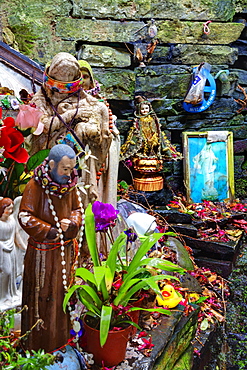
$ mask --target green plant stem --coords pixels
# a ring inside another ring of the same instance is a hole
[[[102,243],[103,248],[102,249],[103,253],[107,260],[108,256],[107,246],[106,237],[106,233],[104,232],[100,232],[100,236]],[[99,260],[100,262],[100,257]]]
[[[5,197],[6,194],[9,186],[12,175],[14,168],[15,162],[14,159],[11,165],[7,171],[6,178],[7,176],[8,180],[5,188],[3,193],[3,197]],[[9,173],[9,177],[8,175]]]

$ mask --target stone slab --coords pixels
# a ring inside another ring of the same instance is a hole
[[[147,39],[145,23],[137,21],[124,21],[89,19],[78,19],[65,17],[58,20],[55,30],[56,36],[66,40],[78,40],[92,42],[103,42],[111,40],[111,42],[135,42]],[[215,45],[228,45],[238,39],[245,26],[241,23],[210,23],[211,32],[208,36],[203,33],[203,22],[196,22],[172,20],[157,21],[158,32],[157,37],[161,43],[175,43],[179,44],[183,43]]]
[[[65,40],[78,40],[97,43],[95,42],[132,42],[140,40],[142,36],[136,32],[146,24],[144,22],[132,21],[113,21],[109,20],[87,19],[78,19],[65,17],[58,20],[56,27],[56,36],[61,38]]]
[[[135,69],[136,77],[136,94],[144,95],[149,99],[155,99],[166,98],[171,99],[176,98],[180,98],[184,97],[188,88],[190,81],[192,71],[190,67],[186,66],[173,65],[169,64],[167,65],[163,65],[155,66],[149,66],[145,68],[140,67]]]
[[[158,32],[157,37],[161,42],[166,43],[202,44],[213,45],[228,45],[232,42],[236,41],[239,37],[245,26],[241,23],[222,23],[212,22],[209,27],[210,27],[210,33],[207,35],[204,34],[203,29],[203,22],[191,22],[189,21],[185,22],[177,20],[167,20],[163,22],[162,21],[158,22]]]
[[[212,324],[209,324],[209,328],[206,330],[201,330],[200,333],[199,337],[199,341],[195,338],[192,343],[193,344],[193,348],[197,350],[200,354],[200,356],[196,354],[195,353],[194,358],[192,370],[204,370],[210,362],[213,356],[213,352],[219,353],[220,351],[221,341],[218,340],[220,334],[219,331],[219,327],[216,323],[214,324],[210,323]]]
[[[119,49],[114,48],[105,46],[97,45],[83,45],[78,52],[78,59],[83,59],[87,61],[92,67],[115,67],[119,68],[128,67],[131,65],[131,54],[127,50]]]
[[[180,234],[180,235],[185,236],[183,235],[189,236],[195,238],[197,237],[197,228],[192,225],[188,224],[179,224],[181,223],[171,224],[170,222],[169,226],[169,230],[167,231],[174,231],[174,230]]]
[[[247,149],[247,139],[242,139],[244,140],[236,140],[234,143],[234,153],[244,153]]]
[[[192,218],[191,215],[174,210],[168,210],[164,208],[164,209],[161,207],[157,208],[154,210],[161,216],[165,218],[168,223],[172,223],[189,224],[192,222]]]
[[[129,100],[134,98],[135,86],[135,76],[134,71],[128,69],[106,68],[99,69],[98,67],[93,69],[94,74],[94,78],[99,81],[101,88],[101,94],[107,99],[112,100],[110,99],[119,100]]]
[[[168,0],[165,2],[154,2],[151,0],[137,0],[133,1],[119,0],[110,0],[106,1],[102,0],[73,0],[72,16],[78,18],[88,17],[124,19],[133,19],[144,18],[148,19],[153,18],[158,19],[162,18],[169,19],[203,20],[207,19],[223,21],[230,21],[235,11],[235,3],[231,0],[224,2],[217,0],[198,0],[196,4],[191,0],[184,1],[174,0]]]
[[[187,349],[190,345],[190,343],[194,337],[197,324],[197,319],[198,309],[191,313],[188,317],[183,316],[176,327],[172,336],[169,342],[165,348],[162,354],[156,361],[152,369],[157,370],[172,370],[177,361],[180,357]]]
[[[187,245],[193,249],[196,253],[198,259],[198,256],[203,257],[210,257],[219,260],[229,261],[233,261],[236,256],[240,246],[242,242],[242,238],[239,238],[237,242],[231,241],[227,242],[208,241],[199,239],[192,238],[184,235],[184,239]]]
[[[228,64],[232,65],[237,60],[238,54],[238,48],[233,48],[229,46],[223,45],[204,45],[200,44],[196,45],[182,44],[178,44],[171,50],[172,58],[171,57],[172,63],[181,64],[188,64],[195,65],[199,64],[203,61],[208,63],[212,65],[215,64]],[[155,51],[154,53],[154,59],[155,57]]]
[[[233,262],[231,261],[217,260],[212,258],[200,257],[196,257],[194,260],[199,267],[203,267],[208,268],[213,272],[215,272],[224,278],[228,278],[232,271],[233,267]]]

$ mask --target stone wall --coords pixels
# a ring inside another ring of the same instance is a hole
[[[150,99],[164,129],[175,145],[181,149],[181,135],[182,131],[231,130],[234,135],[235,159],[235,176],[236,194],[242,198],[247,197],[247,122],[246,109],[236,112],[242,107],[234,99],[247,99],[237,86],[247,87],[247,0],[170,0],[157,2],[149,0],[57,0],[55,6],[53,1],[12,0],[8,2],[0,2],[2,18],[2,40],[25,53],[35,60],[45,64],[59,51],[67,51],[81,59],[86,59],[92,65],[96,79],[100,82],[104,95],[109,101],[114,112],[118,117],[118,125],[123,141],[133,118],[133,99],[135,94],[144,94]],[[211,73],[215,77],[220,70],[229,71],[219,75],[216,80],[217,94],[215,101],[208,109],[200,113],[188,113],[183,109],[182,103],[188,87],[193,66],[206,61],[212,65]],[[183,185],[182,167],[181,163],[167,163],[164,170],[168,183],[175,189],[181,189]],[[152,40],[149,33],[153,18],[158,31],[156,37],[158,44],[145,67],[140,67],[136,55],[138,49],[145,57],[147,44]],[[207,20],[212,22],[208,24],[210,34],[204,33],[204,24]]]

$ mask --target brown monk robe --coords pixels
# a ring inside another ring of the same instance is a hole
[[[34,326],[23,345],[27,349],[32,349],[36,351],[40,348],[48,352],[65,345],[70,337],[70,318],[68,313],[64,313],[62,307],[65,291],[62,277],[65,273],[62,269],[66,269],[67,280],[68,286],[73,272],[72,267],[75,261],[77,251],[75,239],[82,222],[82,215],[76,188],[77,175],[74,169],[75,161],[74,152],[71,148],[58,159],[52,159],[52,151],[58,147],[69,147],[61,144],[53,147],[47,161],[36,169],[34,176],[27,185],[23,195],[19,213],[19,220],[23,228],[30,236],[24,264],[23,299],[23,305],[28,305],[28,311],[22,311],[22,336]],[[62,265],[60,237],[61,231],[55,221],[56,216],[59,221],[62,229],[63,219],[68,223],[67,229],[63,227],[64,253],[66,264]],[[48,200],[50,197],[54,209],[53,214]],[[43,321],[35,326],[39,319]]]

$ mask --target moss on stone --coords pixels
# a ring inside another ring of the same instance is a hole
[[[242,199],[246,199],[247,197],[247,179],[243,178],[240,178],[235,180],[235,191],[236,197]]]
[[[157,36],[161,42],[177,43],[208,44],[218,44],[227,45],[234,41],[238,39],[241,33],[244,28],[244,24],[240,23],[219,23],[215,22],[210,24],[210,33],[207,35],[204,34],[203,29],[203,22],[196,22],[173,20],[174,21],[167,20],[159,23],[159,28]]]

